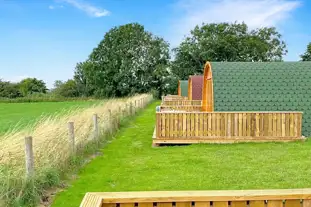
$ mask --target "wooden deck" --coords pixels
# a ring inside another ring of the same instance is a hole
[[[224,143],[247,142],[286,142],[291,141],[304,140],[301,134],[302,112],[184,112],[164,111],[156,113],[156,122],[155,137],[152,142],[155,144],[177,144],[200,143]]]
[[[248,190],[214,191],[163,191],[127,192],[87,193],[84,198],[80,206],[81,207],[311,207],[311,189],[281,189],[279,190]]]

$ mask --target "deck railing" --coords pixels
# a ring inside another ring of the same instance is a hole
[[[185,112],[189,112],[194,111],[192,112],[198,111],[196,112],[202,111],[202,106],[198,105],[161,105],[160,108],[161,111],[172,111]]]
[[[246,140],[265,140],[270,139],[271,141],[300,139],[302,135],[301,134],[302,112],[176,112],[173,111],[169,112],[156,112],[156,139],[189,139],[207,139],[225,142],[229,140],[239,139]]]
[[[131,192],[109,193],[87,193],[84,198],[80,206],[81,207],[311,207],[311,189],[282,189],[280,190],[254,190],[210,191],[164,191],[154,192],[150,191],[144,192]]]

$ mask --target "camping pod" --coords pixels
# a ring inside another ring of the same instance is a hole
[[[202,98],[202,111],[211,112],[215,111],[214,110],[214,100],[213,85],[213,81],[212,70],[210,62],[206,62],[206,63],[204,67],[203,81]]]
[[[188,81],[186,80],[179,80],[178,85],[178,95],[181,96],[187,97],[188,95]]]
[[[202,96],[203,80],[203,76],[201,75],[193,75],[195,76],[190,76],[188,80],[188,99],[191,100],[202,100]]]

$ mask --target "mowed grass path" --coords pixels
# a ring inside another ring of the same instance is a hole
[[[151,137],[153,133],[155,121],[155,107],[161,103],[157,102],[152,104],[129,123],[128,127],[121,129],[113,141],[102,150],[103,155],[96,158],[83,168],[80,172],[77,179],[73,181],[68,189],[58,194],[52,207],[75,207],[79,205],[86,192],[131,191],[172,190],[189,190],[244,189],[299,188],[311,187],[311,142],[281,143],[253,143],[218,145],[209,144],[151,148]]]
[[[99,101],[71,101],[69,102],[48,102],[14,103],[0,103],[0,134],[3,134],[8,131],[14,129],[20,129],[36,122],[40,116],[49,115],[63,111],[67,110],[74,107],[86,107]]]

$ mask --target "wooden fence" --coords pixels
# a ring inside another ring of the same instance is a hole
[[[202,101],[200,100],[164,100],[161,105],[172,106],[187,105],[191,105],[200,106],[202,105]]]
[[[160,107],[160,111],[173,111],[186,112],[197,111],[201,111],[202,109],[203,108],[199,105],[161,105]]]
[[[155,136],[153,140],[153,144],[170,143],[198,143],[202,142],[211,143],[227,143],[243,141],[284,141],[301,140],[302,138],[301,132],[302,118],[302,112],[156,112],[156,127]]]
[[[162,191],[154,192],[150,191],[144,192],[130,192],[108,193],[87,193],[84,198],[80,206],[81,207],[311,207],[311,189],[282,189],[280,190],[243,190],[221,191]]]

